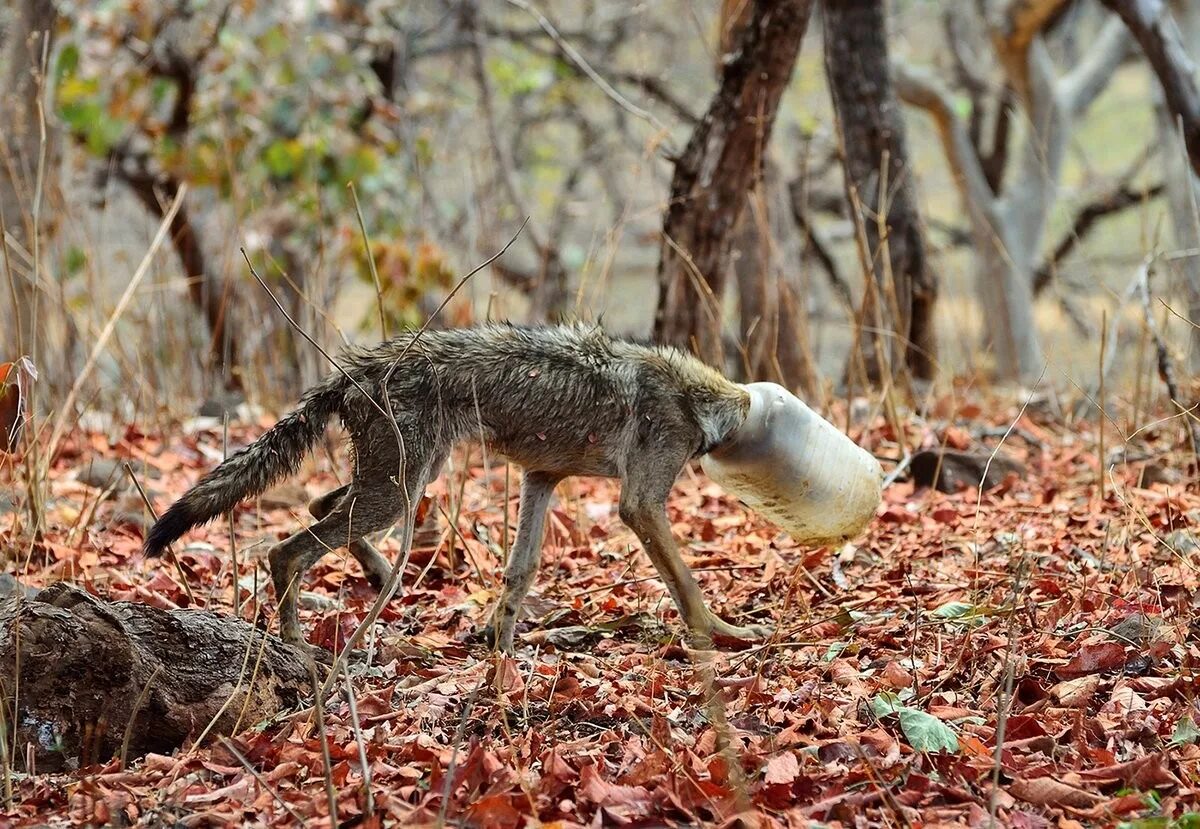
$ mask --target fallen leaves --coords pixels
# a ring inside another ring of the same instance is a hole
[[[669,515],[707,599],[724,619],[775,624],[773,640],[716,654],[711,685],[703,682],[680,640],[682,630],[665,588],[616,515],[617,485],[605,480],[569,480],[560,487],[534,592],[520,619],[518,656],[499,660],[474,638],[499,590],[504,551],[516,517],[502,465],[486,470],[456,463],[454,476],[430,488],[440,526],[409,562],[403,595],[389,604],[374,637],[374,662],[353,667],[354,712],[341,692],[324,701],[328,771],[308,700],[277,722],[244,723],[240,734],[169,757],[151,754],[122,771],[113,762],[59,777],[35,775],[14,779],[13,826],[48,821],[204,824],[329,825],[328,775],[341,822],[366,826],[438,823],[491,827],[753,823],[789,827],[810,820],[877,825],[986,824],[994,800],[999,826],[1067,826],[1178,819],[1199,807],[1193,781],[1200,779],[1197,609],[1200,589],[1189,539],[1200,522],[1200,494],[1182,484],[1145,484],[1140,466],[1114,467],[1115,493],[1101,503],[1094,488],[1097,463],[1088,434],[1025,415],[1004,447],[1027,470],[987,491],[939,492],[902,480],[888,488],[880,518],[865,536],[839,549],[803,549],[689,469],[673,492]],[[271,627],[274,605],[264,560],[267,544],[300,527],[306,500],[338,485],[322,461],[234,515],[240,571],[231,570],[228,522],[196,530],[178,545],[179,565],[139,558],[140,526],[123,514],[141,508],[107,497],[96,471],[129,462],[159,506],[180,493],[223,452],[220,425],[196,423],[187,435],[69,433],[49,474],[47,530],[33,547],[9,535],[12,520],[0,510],[0,541],[28,553],[30,569],[14,573],[31,586],[71,577],[103,595],[169,607],[190,606],[184,576],[199,604],[232,613],[235,577],[242,618]],[[303,622],[311,642],[339,648],[375,598],[351,559],[341,552],[324,557],[304,586]],[[954,423],[950,433],[913,423],[904,446],[975,451],[976,423]],[[883,455],[900,455],[890,425],[856,425],[864,443]],[[1185,453],[1153,428],[1143,436],[1191,482]],[[251,441],[260,425],[230,433],[233,447]],[[364,790],[369,777],[375,813],[368,817]]]

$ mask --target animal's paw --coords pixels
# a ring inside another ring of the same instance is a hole
[[[511,637],[506,647],[498,641],[497,628],[492,621],[484,626],[476,629],[466,637],[466,641],[473,644],[482,644],[493,650],[512,655],[514,648]]]
[[[751,644],[763,642],[771,637],[774,632],[772,628],[768,626],[757,624],[742,626],[734,625],[714,616],[711,630],[713,638],[716,642],[738,644]]]

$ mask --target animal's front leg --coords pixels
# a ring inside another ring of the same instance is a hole
[[[561,478],[556,475],[540,472],[525,472],[522,482],[516,538],[510,550],[504,576],[503,590],[489,626],[488,635],[500,652],[511,653],[513,649],[515,624],[517,613],[534,579],[540,562],[544,525],[544,517],[555,487]]]
[[[621,518],[639,536],[651,561],[665,583],[689,631],[692,645],[700,649],[711,649],[714,636],[741,641],[755,641],[768,637],[771,632],[769,628],[757,625],[743,627],[731,624],[717,617],[707,606],[695,577],[679,555],[678,548],[671,534],[664,503],[637,500],[636,494],[626,491],[622,493]]]

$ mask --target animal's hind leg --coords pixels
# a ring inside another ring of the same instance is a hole
[[[285,642],[301,646],[305,641],[298,622],[297,599],[300,581],[307,570],[325,554],[359,539],[364,535],[384,529],[395,522],[403,508],[392,486],[391,491],[381,488],[359,490],[353,486],[321,520],[274,546],[269,554],[272,578],[279,607],[280,635]]]
[[[509,654],[513,650],[514,630],[517,612],[533,581],[540,561],[544,524],[544,517],[554,489],[561,477],[553,474],[533,471],[525,473],[522,482],[516,539],[510,551],[504,575],[503,591],[495,610],[488,632],[499,650]]]
[[[383,588],[390,573],[391,566],[387,559],[366,538],[359,538],[351,541],[349,545],[350,552],[360,565],[367,580],[377,591]],[[328,515],[349,492],[351,486],[347,484],[314,499],[309,503],[308,508],[313,517],[319,520]]]

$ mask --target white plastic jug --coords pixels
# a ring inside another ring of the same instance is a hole
[[[839,543],[858,535],[874,516],[881,499],[883,472],[877,460],[782,386],[772,383],[751,383],[743,386],[751,397],[751,408],[745,421],[726,442],[701,458],[701,466],[709,477],[790,534],[796,542],[815,545]]]

